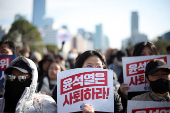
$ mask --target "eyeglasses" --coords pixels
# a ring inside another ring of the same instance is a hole
[[[17,77],[20,82],[24,82],[26,79],[26,75],[18,75],[18,77]],[[16,79],[16,75],[7,75],[7,80],[12,81],[14,81]]]
[[[88,64],[83,67],[88,68],[103,68],[104,66],[105,65],[101,65],[93,66],[92,64]]]

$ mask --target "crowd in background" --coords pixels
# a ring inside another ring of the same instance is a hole
[[[7,55],[24,56],[27,58],[31,59],[35,64],[38,71],[38,84],[36,88],[37,92],[40,92],[44,94],[52,96],[55,101],[57,101],[54,93],[56,93],[57,73],[62,71],[71,69],[76,68],[75,65],[76,60],[83,54],[78,52],[76,49],[71,49],[68,54],[67,52],[67,57],[63,56],[63,51],[58,52],[50,50],[46,53],[42,55],[38,52],[36,50],[32,51],[30,51],[29,46],[27,46],[18,50],[15,49],[15,46],[13,42],[9,41],[1,41],[0,44],[0,55]],[[122,113],[123,112],[126,112],[127,102],[127,100],[137,95],[138,94],[133,94],[129,93],[127,94],[126,90],[128,90],[129,86],[123,82],[123,74],[122,57],[139,56],[155,55],[159,55],[159,54],[154,44],[150,42],[141,42],[137,44],[131,49],[121,50],[109,48],[107,50],[105,54],[102,50],[94,50],[96,51],[101,54],[101,55],[106,63],[106,67],[109,69],[113,70],[113,84],[114,90],[116,93],[117,91],[120,96],[123,109]],[[169,46],[165,48],[167,50],[167,54],[170,54],[170,46]],[[139,94],[143,93],[145,92],[141,92]]]

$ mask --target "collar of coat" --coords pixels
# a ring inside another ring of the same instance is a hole
[[[168,102],[170,102],[170,96],[169,91],[166,96],[163,97],[156,94],[155,92],[151,91],[149,93],[150,98],[155,101]]]

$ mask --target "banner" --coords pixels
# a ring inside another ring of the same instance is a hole
[[[66,29],[59,29],[57,35],[58,44],[59,44],[63,42],[71,41],[71,36],[70,32]]]
[[[128,84],[130,88],[128,91],[128,92],[143,91],[148,91],[149,87],[145,81],[145,70],[146,64],[150,61],[154,59],[161,59],[165,61],[168,65],[170,68],[170,55],[156,55],[154,56],[145,56],[129,57],[123,57],[122,61],[123,65],[123,71],[124,83]]]
[[[0,55],[0,89],[5,87],[4,86],[5,84],[4,85],[5,77],[4,70],[7,68],[12,60],[15,59],[15,55]]]
[[[132,100],[128,100],[127,109],[127,113],[170,113],[170,102],[165,102],[149,101],[140,101]]]
[[[113,72],[112,70],[93,68],[76,68],[78,69],[73,69],[64,71],[57,74],[57,103],[58,113],[64,113],[82,111],[82,107],[83,107],[85,103],[93,107],[95,111],[112,112],[114,111],[114,107],[113,90]]]

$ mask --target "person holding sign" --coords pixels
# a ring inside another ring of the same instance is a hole
[[[90,51],[86,51],[83,53],[76,59],[75,68],[99,68],[106,69],[107,67],[106,68],[106,63],[104,59],[100,53],[94,50],[88,50]],[[117,113],[121,113],[123,112],[123,108],[121,103],[121,99],[117,92],[114,92],[114,112]],[[94,111],[93,107],[86,104],[83,107],[83,113],[94,113]]]
[[[15,58],[6,69],[5,71],[6,77],[5,92],[4,96],[0,99],[0,112],[15,112],[19,113],[24,112],[41,112],[48,113],[46,112],[52,113],[56,113],[57,111],[57,106],[54,100],[50,96],[46,95],[39,94],[35,93],[36,88],[37,84],[38,75],[37,68],[34,62],[31,60],[22,56],[18,56],[20,57]]]
[[[151,61],[146,65],[145,72],[145,79],[148,84],[150,87],[150,92],[147,92],[141,95],[136,96],[131,99],[133,100],[150,101],[153,101],[170,102],[170,93],[169,95],[170,87],[170,69],[168,65],[162,60],[158,59],[155,59]]]
[[[159,54],[156,47],[153,43],[149,42],[141,42],[137,44],[134,46],[133,56],[144,56],[155,55],[159,55]],[[123,106],[125,112],[127,105],[127,98],[130,99],[135,96],[146,92],[128,92],[126,91],[130,88],[128,84],[124,83],[120,86],[120,89],[118,90],[119,96],[120,94],[122,101],[121,99]],[[123,80],[123,73],[122,71],[122,76],[121,76]]]

